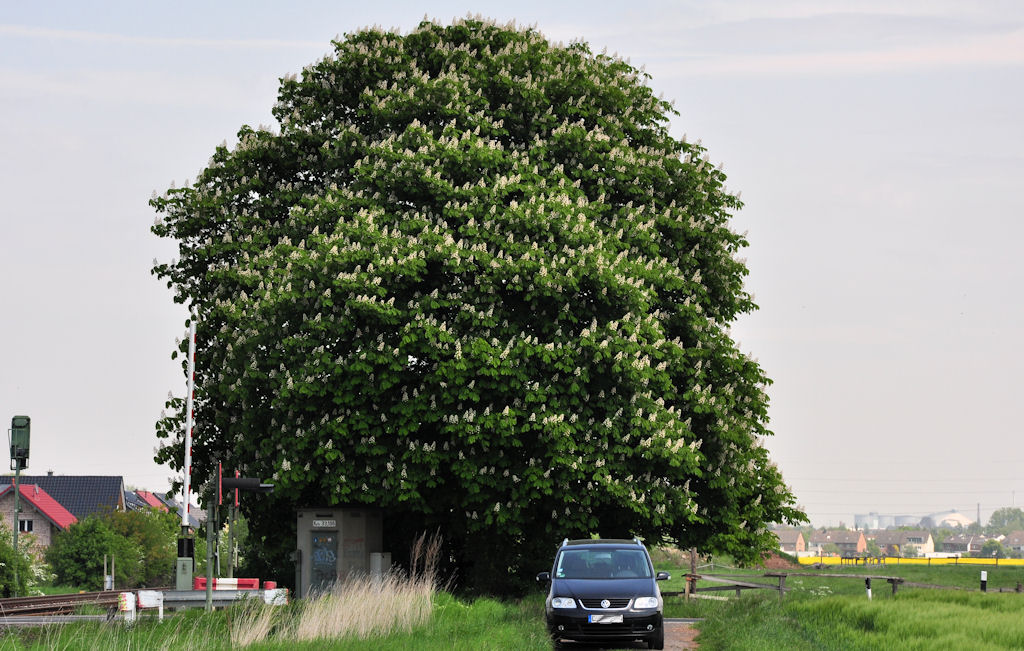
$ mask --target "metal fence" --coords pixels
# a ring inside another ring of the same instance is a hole
[[[1009,558],[952,557],[930,558],[926,557],[904,558],[891,556],[875,558],[828,556],[805,556],[798,559],[800,565],[825,565],[829,566],[852,565],[919,565],[932,566],[955,565],[1010,566],[1024,566],[1024,559]]]

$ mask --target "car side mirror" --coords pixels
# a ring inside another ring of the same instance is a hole
[[[656,575],[656,581],[668,580],[672,577],[671,576],[668,572],[661,571],[663,572],[658,572]]]
[[[551,577],[550,572],[541,572],[537,574],[536,578],[536,582],[549,581]]]

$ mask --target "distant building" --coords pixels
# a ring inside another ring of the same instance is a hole
[[[1016,554],[1020,554],[1024,553],[1024,531],[1014,531],[1007,534],[1002,543],[1004,548]]]
[[[941,551],[968,554],[980,552],[983,545],[988,538],[983,535],[969,534],[953,534],[941,542]]]
[[[905,556],[910,546],[916,550],[918,555],[930,554],[935,552],[934,541],[929,530],[902,530],[892,529],[876,532],[869,536],[886,556]]]
[[[872,512],[865,514],[855,514],[854,516],[855,528],[859,530],[875,530],[883,528],[880,524],[880,515],[876,512]]]
[[[816,531],[811,535],[808,546],[808,550],[819,554],[824,553],[824,547],[830,544],[835,544],[842,556],[850,556],[860,554],[866,551],[866,540],[863,532],[843,529],[832,529],[830,530]]]
[[[188,517],[189,526],[194,529],[197,528],[206,522],[206,510],[199,508],[196,504],[189,502]],[[176,499],[169,497],[167,493],[152,493],[151,495],[164,504],[169,511],[173,513],[180,513],[181,509],[181,503]]]
[[[918,516],[883,514],[876,512],[870,512],[866,514],[855,514],[855,528],[863,530],[881,530],[896,527],[915,527],[920,526],[921,520]]]
[[[806,543],[802,533],[799,529],[786,528],[773,531],[779,540],[779,549],[784,552],[794,554],[801,552],[806,551]]]
[[[965,528],[975,521],[956,510],[951,510],[930,514],[926,519],[930,519],[935,527]]]

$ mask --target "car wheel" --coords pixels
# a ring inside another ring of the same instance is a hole
[[[653,637],[648,640],[648,648],[653,649],[657,649],[659,650],[664,649],[664,627],[658,629]]]

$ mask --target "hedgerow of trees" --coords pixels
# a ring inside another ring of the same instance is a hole
[[[53,571],[56,583],[88,590],[103,590],[104,578],[104,557],[106,556],[106,571],[114,574],[116,587],[156,587],[173,585],[177,550],[176,538],[180,529],[177,515],[154,509],[110,512],[92,515],[74,524],[56,535],[46,553],[46,559]],[[205,546],[200,536],[197,547],[201,547],[197,561],[205,557]]]
[[[274,112],[276,128],[242,126],[235,146],[219,146],[197,180],[153,197],[156,235],[176,241],[180,257],[152,269],[199,319],[193,477],[210,477],[217,462],[276,484],[273,494],[246,497],[253,567],[290,582],[296,505],[365,505],[385,508],[389,546],[397,554],[418,531],[438,528],[447,540],[462,581],[482,590],[505,591],[546,564],[555,543],[565,537],[638,535],[755,560],[775,542],[766,524],[804,519],[761,441],[767,434],[767,376],[730,338],[729,325],[756,306],[743,287],[745,238],[729,228],[730,215],[742,205],[702,145],[669,135],[670,104],[654,95],[645,74],[618,58],[593,53],[584,43],[551,44],[538,32],[468,18],[448,26],[425,22],[407,35],[373,28],[347,35],[321,60],[282,80]],[[156,460],[181,468],[184,401],[175,397],[156,429],[164,444]]]
[[[108,574],[112,561],[116,576],[131,580],[138,575],[143,553],[139,545],[116,533],[98,516],[91,516],[69,526],[66,530],[58,534],[47,549],[46,557],[55,575],[55,579],[58,584],[74,586],[82,589],[96,591],[104,588],[104,564],[106,560]],[[122,580],[118,585],[126,585]]]

